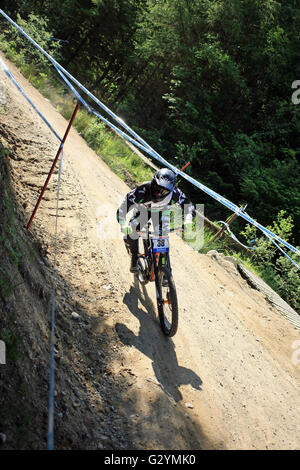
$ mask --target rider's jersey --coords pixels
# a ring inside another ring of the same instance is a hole
[[[184,222],[192,222],[193,217],[195,214],[195,210],[194,206],[190,200],[180,189],[176,188],[162,200],[158,202],[153,202],[150,188],[151,184],[150,181],[141,184],[136,188],[128,193],[125,197],[117,211],[117,219],[119,223],[126,223],[126,216],[129,211],[134,208],[137,215],[141,210],[141,208],[146,208],[147,211],[154,212],[158,211],[163,212],[169,210],[172,206],[174,204],[180,205],[184,212]]]

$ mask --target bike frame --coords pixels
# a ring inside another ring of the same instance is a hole
[[[159,293],[159,289],[158,278],[159,272],[162,266],[166,266],[171,270],[169,251],[164,251],[160,253],[154,253],[153,239],[167,239],[169,242],[169,236],[159,236],[154,234],[150,232],[148,234],[145,232],[140,232],[143,239],[146,259],[151,262],[150,276],[149,281],[155,281],[157,290]],[[151,252],[151,256],[149,256],[149,249]],[[145,239],[144,235],[148,235]],[[173,228],[170,232],[175,230]]]
[[[161,327],[165,335],[172,336],[177,333],[178,323],[178,305],[175,284],[172,276],[169,249],[169,236],[160,236],[148,231],[139,231],[138,234],[143,239],[144,254],[139,253],[138,270],[138,278],[142,285],[146,284],[150,281],[155,281],[156,299],[157,300],[158,312]],[[165,310],[165,304],[169,305]],[[171,312],[171,323],[169,318]]]

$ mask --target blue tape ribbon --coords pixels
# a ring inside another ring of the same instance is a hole
[[[113,129],[120,135],[129,141],[143,150],[148,153],[150,153],[149,148],[145,147],[139,142],[135,140],[126,134],[113,124],[104,117],[98,113],[90,106],[85,101],[75,88],[61,71],[55,64],[54,66],[55,68],[59,74],[73,93],[76,97],[84,106],[87,110],[102,120],[109,126]]]
[[[27,95],[14,77],[6,65],[0,57],[0,65],[9,79],[11,80],[18,89],[33,108],[57,138],[61,143],[62,139],[60,137],[51,125]]]
[[[249,250],[256,250],[254,249],[256,248],[247,246],[240,242],[230,229],[229,224],[223,221],[219,221],[216,223],[220,223],[225,225],[228,232],[233,239],[243,247]]]
[[[226,207],[248,222],[255,226],[265,234],[283,253],[287,257],[300,269],[300,267],[276,244],[274,240],[280,243],[293,252],[300,256],[300,251],[265,227],[260,224],[253,219],[242,209],[233,203],[188,175],[178,169],[173,165],[168,162],[162,157],[116,115],[91,93],[44,50],[10,18],[0,8],[0,13],[13,25],[32,43],[47,57],[76,96],[87,109],[101,119],[123,137],[141,149],[166,166],[173,170],[176,174],[181,176],[192,184],[212,197]],[[71,80],[93,100],[112,117],[137,140],[134,140],[103,117],[91,108],[83,99],[67,79],[66,76]]]
[[[35,47],[39,49],[42,54],[45,55],[52,64],[57,67],[71,80],[89,96],[93,100],[122,126],[147,148],[151,149],[148,144],[119,117],[115,114],[103,103],[97,98],[79,82],[67,71],[53,58],[34,40],[16,23],[0,8],[0,13],[30,41]]]

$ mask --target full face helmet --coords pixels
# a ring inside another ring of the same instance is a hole
[[[151,182],[151,193],[153,202],[158,202],[165,198],[168,194],[174,190],[176,182],[176,177],[175,173],[171,170],[167,168],[164,168],[159,170],[155,173]]]

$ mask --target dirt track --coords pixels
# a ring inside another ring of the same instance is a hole
[[[87,311],[93,318],[98,319],[96,300],[100,299],[107,312],[95,332],[100,334],[107,329],[114,331],[119,339],[118,352],[112,360],[111,369],[116,376],[130,374],[132,385],[122,391],[122,401],[114,405],[121,414],[129,416],[133,424],[132,437],[135,448],[160,449],[299,449],[300,419],[299,366],[292,362],[292,344],[299,339],[299,333],[260,293],[249,286],[232,263],[223,259],[195,253],[176,237],[171,236],[171,256],[180,309],[179,330],[175,338],[167,339],[162,335],[155,312],[155,298],[152,284],[141,289],[129,272],[129,259],[121,239],[103,240],[103,222],[111,216],[115,227],[115,235],[119,233],[114,217],[116,209],[129,188],[120,180],[86,144],[76,131],[72,129],[65,150],[59,225],[59,273],[73,288],[85,293],[88,302]],[[22,159],[11,162],[20,179],[18,187],[29,216],[58,145],[48,129],[0,69],[0,81],[5,87],[8,102],[5,114],[0,115],[1,128],[6,132],[6,141],[22,155]],[[10,69],[24,89],[62,137],[67,123],[47,101],[9,64]],[[54,179],[39,210],[35,224],[53,234],[54,224],[56,179]]]

